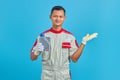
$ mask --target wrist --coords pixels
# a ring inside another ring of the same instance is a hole
[[[87,41],[83,40],[82,39],[82,44],[86,45]]]
[[[40,53],[40,51],[36,51],[35,50],[34,55],[38,56]]]

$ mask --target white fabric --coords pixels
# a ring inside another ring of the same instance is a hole
[[[42,55],[42,73],[41,80],[70,80],[69,65],[70,60],[70,56],[78,49],[78,45],[77,47],[75,40],[76,41],[73,35],[67,32],[64,32],[64,31],[60,33],[54,33],[50,31],[49,31],[45,33],[44,32],[45,36],[46,37],[42,38],[42,40],[40,36],[38,36],[38,39],[39,43],[41,39],[44,43],[48,44],[46,43],[49,43],[47,47],[46,47],[43,45],[45,49],[43,50]],[[44,38],[46,39],[48,39],[44,41],[44,39]],[[66,43],[65,44],[65,45],[62,44]],[[67,42],[67,46],[66,44]],[[46,49],[47,48],[49,49]]]

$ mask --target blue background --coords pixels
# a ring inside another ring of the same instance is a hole
[[[74,34],[79,44],[81,43],[82,37],[86,35],[88,33],[98,32],[99,33],[98,38],[94,39],[93,40],[88,42],[84,50],[82,55],[77,63],[73,63],[71,62],[70,66],[72,74],[72,80],[120,80],[120,48],[119,49],[120,43],[120,34],[119,30],[120,24],[120,0],[1,0],[0,3],[0,80],[40,80],[41,70],[41,55],[38,60],[34,61],[30,61],[30,54],[29,52],[33,44],[39,33],[40,33],[51,27],[51,21],[49,18],[51,8],[56,5],[60,5],[64,7],[65,8],[67,12],[66,13],[67,18],[63,26],[64,28],[68,30]]]

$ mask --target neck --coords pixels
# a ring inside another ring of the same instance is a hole
[[[60,26],[53,26],[52,28],[56,31],[59,31],[63,28]]]

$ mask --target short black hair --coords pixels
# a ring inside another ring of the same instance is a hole
[[[52,14],[54,10],[63,10],[64,12],[64,16],[66,14],[66,10],[61,6],[54,6],[51,10],[51,14]]]

